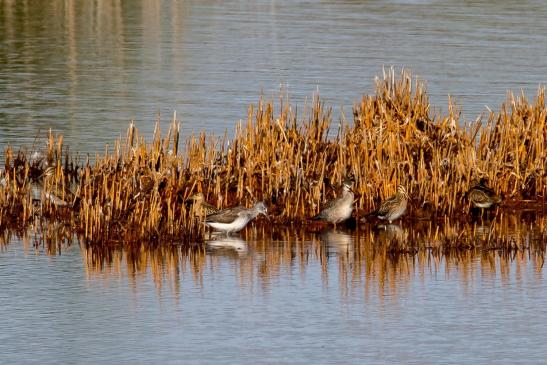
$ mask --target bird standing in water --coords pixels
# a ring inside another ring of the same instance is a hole
[[[408,205],[408,201],[410,198],[404,186],[398,185],[397,189],[397,193],[386,200],[380,205],[379,209],[378,209],[366,215],[368,216],[374,216],[380,218],[378,219],[386,220],[391,223],[401,217],[406,211]]]
[[[500,203],[502,199],[496,195],[493,190],[486,186],[486,179],[481,178],[479,182],[474,185],[466,194],[466,195],[471,203],[475,208],[485,209],[489,209],[494,205]]]
[[[345,179],[342,186],[342,192],[338,197],[328,202],[323,208],[320,213],[312,218],[314,220],[321,220],[333,223],[335,227],[339,223],[344,221],[352,217],[354,194],[352,190],[353,184],[353,180],[349,179]]]
[[[268,219],[266,206],[263,202],[259,202],[251,208],[246,208],[241,206],[224,209],[212,214],[207,215],[205,222],[206,224],[215,230],[224,232],[228,235],[234,232],[238,232],[244,228],[252,219],[256,218],[259,214],[263,214]]]

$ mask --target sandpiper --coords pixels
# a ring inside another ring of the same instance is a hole
[[[187,201],[191,201],[200,209],[204,212],[205,216],[208,216],[215,213],[219,212],[219,209],[210,204],[206,201],[203,193],[200,192],[193,195],[187,199]]]
[[[0,187],[6,187],[7,183],[7,182],[4,170],[2,169],[0,169]]]
[[[244,228],[249,222],[260,214],[262,214],[269,219],[267,215],[267,207],[263,202],[259,202],[251,208],[247,208],[240,206],[221,210],[206,217],[205,223],[209,226],[218,231],[224,232],[228,235],[234,232],[238,232]]]
[[[479,182],[474,185],[466,194],[469,200],[474,207],[483,209],[487,209],[501,202],[501,198],[496,195],[494,191],[486,186],[486,179],[481,178]]]
[[[333,223],[336,228],[336,224],[344,221],[351,217],[353,209],[354,194],[352,190],[353,180],[349,179],[345,179],[342,186],[342,192],[338,197],[328,202],[323,208],[320,213],[312,218],[314,220],[321,220]]]
[[[366,215],[369,216],[375,216],[382,220],[386,220],[390,223],[399,218],[405,213],[408,204],[409,196],[404,186],[398,185],[397,189],[397,193],[389,198],[380,205],[379,209],[378,209]]]
[[[57,168],[55,164],[47,167],[44,171],[38,178],[38,179],[32,182],[33,196],[39,196],[43,192],[46,199],[50,201],[50,203],[56,206],[67,206],[74,207],[77,202],[76,194],[69,188],[65,185],[60,183],[54,183],[52,179],[54,180]]]

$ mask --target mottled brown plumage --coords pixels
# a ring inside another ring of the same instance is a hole
[[[485,179],[481,179],[479,183],[475,184],[466,194],[469,200],[474,207],[483,209],[487,209],[501,202],[501,198],[497,196],[493,190],[486,186],[486,182]]]
[[[188,201],[192,201],[200,209],[204,212],[205,216],[208,216],[212,214],[216,213],[220,210],[208,203],[205,199],[204,194],[200,192],[193,195],[189,198],[188,197]]]
[[[397,189],[397,193],[386,200],[382,203],[378,209],[368,214],[367,216],[375,216],[382,220],[386,220],[390,223],[399,218],[405,213],[408,205],[409,196],[404,186],[398,185]]]
[[[50,203],[56,206],[74,206],[77,198],[70,188],[61,182],[55,183],[54,181],[57,170],[57,165],[52,165],[47,167],[39,177],[33,181],[33,187],[38,193],[43,191],[45,198],[50,201]]]

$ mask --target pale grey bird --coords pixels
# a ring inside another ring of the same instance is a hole
[[[334,226],[339,223],[344,221],[350,218],[352,214],[353,208],[354,194],[352,189],[353,185],[353,180],[349,179],[345,179],[342,186],[341,194],[336,198],[330,201],[322,208],[321,212],[312,218],[314,220],[322,220],[334,224]]]
[[[215,230],[224,232],[228,235],[234,232],[238,232],[244,228],[252,219],[256,218],[259,214],[263,214],[268,219],[266,206],[263,202],[259,202],[251,208],[247,208],[240,206],[221,210],[206,217],[205,223]]]

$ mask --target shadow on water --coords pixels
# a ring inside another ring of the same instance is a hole
[[[208,285],[203,275],[221,271],[227,262],[235,269],[241,283],[257,283],[264,289],[280,276],[289,276],[296,272],[304,276],[313,267],[320,268],[323,285],[328,286],[330,280],[338,280],[338,288],[343,296],[349,296],[358,288],[364,289],[365,293],[376,292],[381,295],[394,296],[426,272],[434,274],[441,271],[448,275],[455,273],[464,281],[480,275],[508,276],[513,269],[519,272],[525,267],[541,274],[547,240],[547,218],[529,212],[522,212],[509,215],[500,215],[491,220],[477,221],[420,221],[381,225],[360,225],[355,229],[325,227],[318,231],[311,231],[309,227],[271,226],[257,224],[251,225],[238,236],[215,235],[203,244],[183,245],[160,245],[156,247],[140,244],[119,247],[86,245],[71,235],[67,227],[54,224],[36,223],[35,229],[40,230],[41,234],[28,232],[21,237],[26,254],[43,253],[49,255],[58,255],[71,245],[79,245],[87,279],[125,276],[135,284],[149,273],[159,291],[166,285],[178,294],[180,280],[193,280],[196,286]],[[4,249],[12,239],[12,233],[5,231],[0,238]]]

